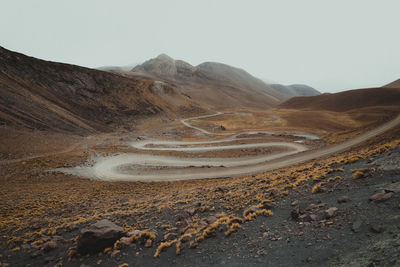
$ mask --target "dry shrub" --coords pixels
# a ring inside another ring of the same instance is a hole
[[[155,255],[154,253],[154,258],[160,257],[159,256],[160,254],[163,249],[166,248],[170,247],[175,243],[177,242],[177,239],[175,239],[170,241],[164,242],[162,242],[158,247],[156,250]]]
[[[321,182],[316,184],[315,184],[312,189],[312,194],[314,194],[322,192],[322,190],[321,186],[322,186],[326,183]]]
[[[357,170],[353,175],[353,179],[359,179],[364,177],[365,175],[365,170],[363,169],[359,169],[361,170]]]

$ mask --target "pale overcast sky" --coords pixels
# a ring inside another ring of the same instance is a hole
[[[0,46],[39,58],[91,67],[110,65],[126,65],[147,60],[163,52],[174,58],[184,60],[194,65],[207,61],[216,61],[242,68],[261,79],[277,81],[284,84],[299,83],[308,84],[324,92],[333,92],[347,89],[379,86],[400,78],[400,0],[259,0],[236,1],[232,0],[158,0],[125,1],[115,0],[25,0],[1,0],[0,21]]]

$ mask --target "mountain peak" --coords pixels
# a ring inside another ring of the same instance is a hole
[[[164,53],[163,53],[159,55],[154,59],[163,60],[175,60],[166,54]]]
[[[189,75],[190,76],[195,72],[196,68],[184,61],[180,60],[176,60],[172,58],[165,54],[160,54],[160,55],[147,61],[140,65],[139,65],[132,69],[133,72],[145,72],[156,75],[166,78],[171,78],[177,76],[185,76]]]

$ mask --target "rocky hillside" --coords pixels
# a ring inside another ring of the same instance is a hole
[[[307,85],[299,84],[288,85],[276,84],[269,84],[270,87],[289,97],[300,96],[313,96],[320,95],[321,93],[315,89]]]
[[[224,77],[231,80],[236,83],[246,87],[256,89],[256,90],[265,94],[270,95],[277,98],[282,100],[287,98],[285,93],[278,92],[276,89],[269,86],[261,80],[253,76],[244,70],[239,68],[233,67],[225,64],[214,62],[206,62],[198,65],[197,67],[204,70],[211,72],[214,74]]]
[[[189,96],[198,103],[215,108],[249,107],[256,108],[268,108],[276,105],[287,98],[281,94],[245,72],[222,64],[210,63],[205,63],[195,67],[186,62],[179,60],[175,60],[164,54],[140,64],[132,69],[132,75],[149,75],[155,78],[174,83],[179,87],[182,92]]]
[[[375,88],[352,90],[331,94],[324,94],[316,96],[300,97],[294,97],[279,105],[280,108],[298,109],[319,110],[339,111],[340,112],[352,110],[369,107],[377,107],[388,106],[399,107],[400,99],[400,88],[387,88],[384,87],[380,88]]]
[[[150,79],[128,78],[107,72],[90,69],[72,65],[45,61],[19,54],[0,47],[0,125],[13,127],[78,133],[83,134],[99,131],[107,131],[123,125],[129,120],[133,126],[132,120],[144,116],[149,116],[160,113],[178,114],[184,111],[199,110],[188,97],[179,93],[173,85],[163,82],[156,82]]]
[[[397,80],[390,83],[382,87],[389,88],[400,88],[400,79],[397,79]]]

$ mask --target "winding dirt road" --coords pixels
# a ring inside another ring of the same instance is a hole
[[[80,167],[65,169],[57,169],[61,171],[91,178],[106,180],[145,181],[172,181],[196,179],[231,177],[236,177],[254,174],[305,162],[317,158],[324,157],[347,150],[371,138],[381,134],[400,125],[400,115],[393,120],[345,142],[315,150],[306,151],[306,147],[300,144],[283,142],[267,143],[258,143],[258,145],[271,146],[277,146],[286,147],[285,151],[273,154],[253,157],[233,158],[184,158],[138,154],[123,154],[107,157],[100,157],[94,158],[94,165],[89,167]],[[211,141],[193,142],[163,141],[145,141],[135,146],[142,149],[162,150],[189,151],[205,149],[204,147],[179,147],[179,146],[197,143],[205,143],[209,144]],[[191,125],[188,121],[192,119],[196,119],[218,115],[222,113],[203,116],[182,120],[183,124],[189,127],[200,131],[207,134],[213,134],[205,130]],[[242,145],[234,145],[226,149],[235,149]],[[215,140],[211,142],[226,142],[227,138],[223,140]],[[143,171],[143,167],[149,167],[149,171]],[[151,143],[154,147],[148,147]],[[156,167],[168,167],[166,168],[154,168]],[[211,149],[217,149],[212,146]]]

